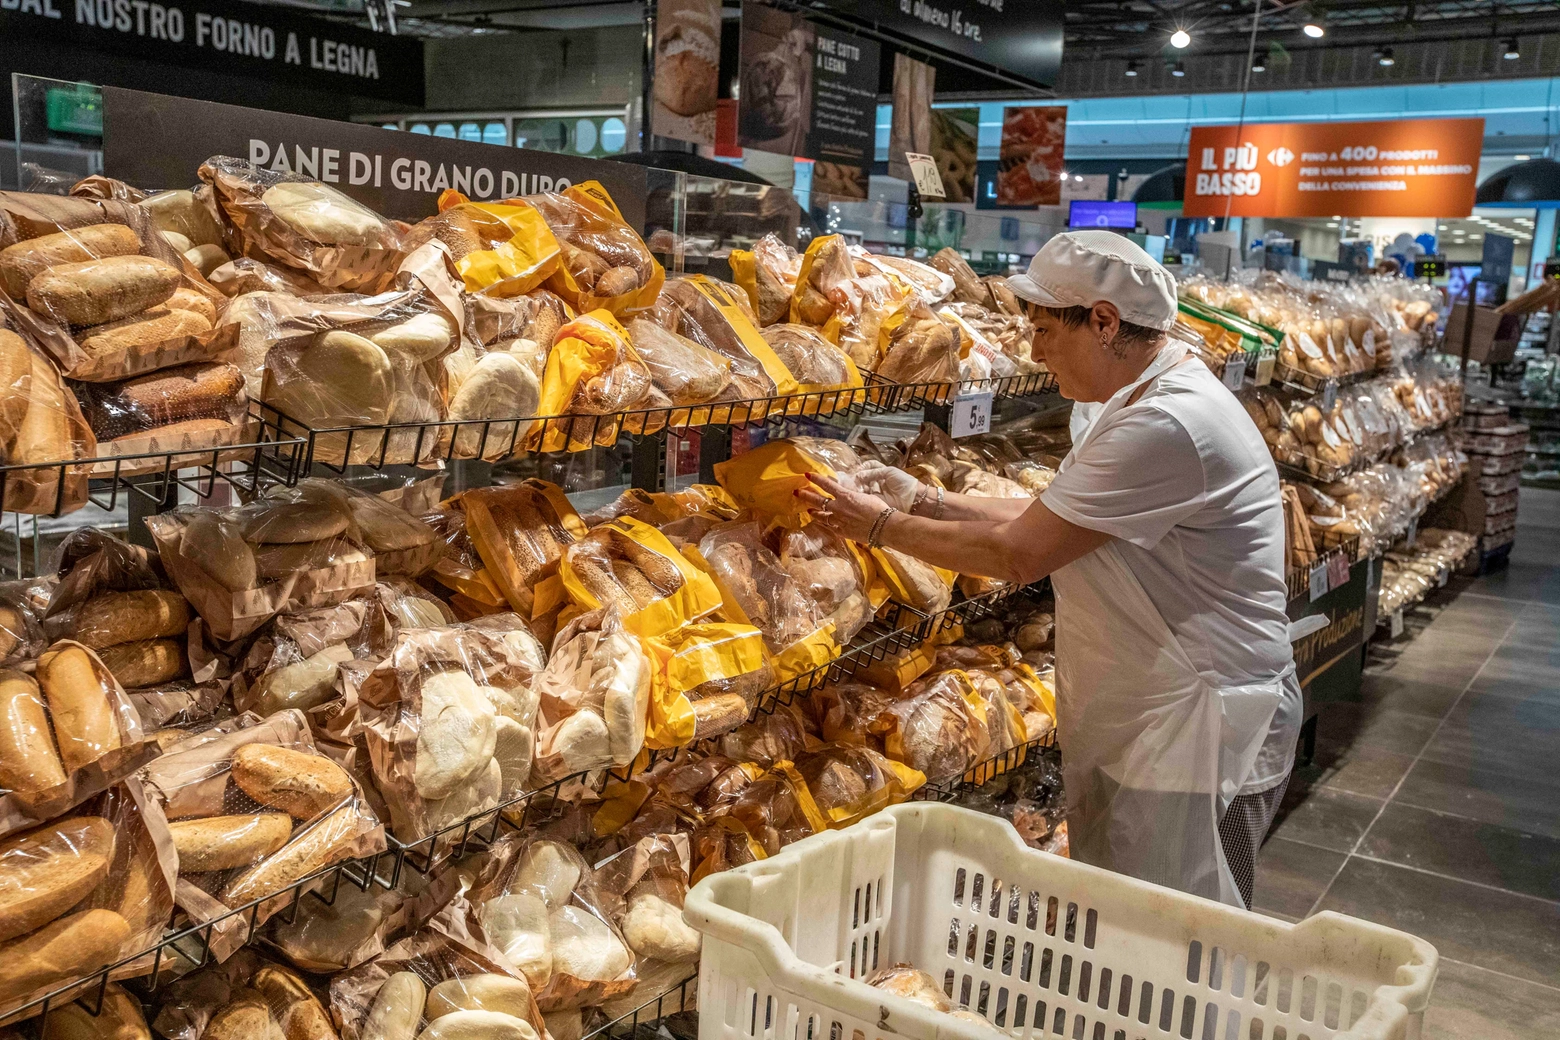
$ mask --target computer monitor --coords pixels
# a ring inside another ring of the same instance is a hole
[[[1069,228],[1111,228],[1131,230],[1137,226],[1137,206],[1135,202],[1123,201],[1072,200],[1070,204]]]

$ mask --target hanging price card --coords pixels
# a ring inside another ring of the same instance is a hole
[[[1226,360],[1221,379],[1225,386],[1232,390],[1238,390],[1242,385],[1246,368],[1246,358],[1244,354],[1233,354]]]
[[[1327,561],[1328,571],[1328,585],[1329,589],[1339,588],[1348,583],[1350,569],[1349,560],[1340,552],[1331,556]]]
[[[935,159],[931,156],[907,152],[905,155],[918,191],[921,196],[929,198],[944,199],[946,194]]]
[[[1325,562],[1319,562],[1311,568],[1309,575],[1309,597],[1312,603],[1327,593],[1329,587],[1328,582],[1328,568]]]
[[[987,433],[990,429],[994,393],[989,392],[958,395],[953,401],[950,418],[950,435],[955,438]]]

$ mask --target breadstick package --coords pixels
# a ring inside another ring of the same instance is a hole
[[[239,717],[236,728],[207,740],[199,736],[175,746],[143,771],[144,782],[161,803],[178,857],[177,903],[196,921],[217,921],[232,910],[251,907],[256,926],[293,902],[294,894],[269,899],[335,862],[384,851],[384,829],[352,775],[316,748],[303,712],[291,708],[263,720],[251,714]],[[212,953],[222,960],[247,941],[252,914],[246,913],[218,921],[212,932]]]
[[[401,630],[391,650],[360,684],[358,709],[375,781],[390,810],[393,833],[399,841],[410,845],[462,820],[477,819],[529,788],[537,746],[537,675],[546,659],[538,642],[518,617],[509,615],[441,628]]]
[[[563,551],[558,575],[576,607],[587,612],[611,604],[629,631],[645,637],[663,634],[714,611],[720,604],[720,592],[708,576],[688,560],[654,527],[627,516],[602,524]]]
[[[625,220],[604,187],[593,180],[572,186],[561,193],[544,193],[522,199],[540,212],[560,245],[560,263],[546,284],[580,314],[599,309],[626,316],[647,309],[655,300],[665,280],[664,269]]]
[[[235,344],[239,327],[224,316],[226,301],[153,223],[145,210],[131,202],[0,192],[0,309],[26,337],[38,344],[71,379],[95,382],[115,381],[170,366],[208,360]]]
[[[348,292],[378,293],[388,288],[405,247],[396,226],[330,185],[290,173],[276,173],[235,157],[215,156],[199,167],[200,180],[212,187],[223,218],[230,227],[234,253],[300,270],[327,288]]]

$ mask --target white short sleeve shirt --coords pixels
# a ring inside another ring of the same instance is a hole
[[[1121,554],[1195,666],[1210,685],[1224,687],[1273,680],[1293,659],[1287,633],[1284,531],[1278,474],[1258,430],[1233,395],[1201,364],[1192,359],[1168,368],[1137,401],[1112,413],[1080,451],[1076,449],[1041,499],[1052,512],[1076,525],[1116,536]],[[1288,695],[1281,703],[1255,774],[1245,783],[1243,794],[1273,786],[1289,771],[1302,709],[1297,696]]]

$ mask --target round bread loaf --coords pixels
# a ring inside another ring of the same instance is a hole
[[[393,367],[385,350],[366,338],[345,331],[337,330],[320,334],[306,344],[287,344],[273,348],[267,355],[263,395],[266,402],[293,420],[318,428],[385,423],[394,387]]]

